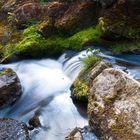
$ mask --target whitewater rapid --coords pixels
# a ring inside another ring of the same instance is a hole
[[[88,55],[91,55],[86,52],[87,51],[83,51],[79,53],[66,53],[62,54],[58,60],[47,59],[35,60],[26,60],[5,65],[1,65],[1,67],[12,68],[17,74],[21,82],[23,93],[22,97],[11,107],[7,109],[0,112],[0,117],[8,117],[17,119],[23,121],[28,124],[29,119],[34,116],[36,112],[39,112],[39,118],[43,127],[43,128],[33,130],[30,134],[33,140],[64,140],[65,136],[75,127],[82,127],[88,124],[86,112],[83,113],[79,108],[75,106],[71,98],[71,93],[70,88],[73,82],[81,70],[83,66],[82,60]],[[107,61],[113,63],[114,68],[124,69],[124,64],[129,62],[130,60],[124,56],[123,57],[119,56],[119,57],[107,55],[100,53],[99,55]],[[129,73],[134,77],[140,78],[140,67],[138,66],[127,65],[127,72]],[[121,66],[118,65],[118,61],[121,61]],[[131,60],[135,65],[135,58],[133,62],[132,58]],[[137,64],[138,62],[140,64],[138,60]]]

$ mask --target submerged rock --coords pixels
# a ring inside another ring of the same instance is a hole
[[[70,133],[65,139],[66,140],[83,140],[81,133],[79,131],[79,127],[78,129],[77,127],[73,129]]]
[[[140,93],[140,83],[137,81],[128,76],[127,74],[120,70],[116,70],[112,68],[108,68],[110,69],[105,69],[102,73],[95,78],[92,84],[91,93],[89,97],[88,111],[89,119],[89,123],[100,140],[112,139],[115,140],[139,140],[140,138],[140,97],[139,99]]]
[[[28,128],[27,128],[26,124],[23,123],[13,119],[7,118],[1,118],[0,121],[0,140],[30,140],[28,132]]]
[[[29,127],[37,128],[42,126],[41,125],[41,124],[38,116],[33,116],[29,121]]]
[[[92,129],[88,126],[86,126],[82,128],[77,128],[77,127],[73,129],[70,133],[65,139],[66,140],[97,140],[97,138],[94,134]]]
[[[22,90],[20,82],[18,77],[14,71],[12,69],[8,68],[9,69],[4,69],[0,70],[0,107],[4,107],[9,105],[13,103],[18,100],[22,93]]]

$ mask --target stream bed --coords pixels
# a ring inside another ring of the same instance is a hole
[[[74,80],[82,68],[83,64],[80,58],[86,57],[86,50],[78,53],[74,53],[69,51],[61,55],[58,60],[47,59],[35,60],[26,60],[9,64],[3,65],[1,67],[12,68],[16,72],[21,82],[23,89],[23,94],[19,101],[14,105],[6,110],[2,110],[0,113],[0,117],[8,117],[17,119],[28,123],[28,120],[35,115],[35,113],[39,112],[39,116],[41,123],[43,127],[39,129],[35,129],[31,134],[33,140],[63,140],[72,129],[76,127],[82,127],[88,125],[88,122],[86,112],[84,108],[79,108],[75,105],[70,97],[71,93],[70,88]],[[125,54],[121,55],[113,55],[108,51],[101,48],[101,54],[98,55],[102,56],[107,62],[112,62],[114,67],[121,69],[125,71],[136,79],[140,79],[140,55],[129,55]],[[92,47],[96,49],[96,47]]]

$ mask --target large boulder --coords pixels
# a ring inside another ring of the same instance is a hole
[[[0,107],[4,107],[12,104],[16,101],[18,100],[22,93],[22,90],[20,82],[18,77],[15,72],[11,69],[3,69],[1,70],[0,71]]]
[[[41,31],[42,32],[44,36],[50,36],[50,33],[55,35],[59,33],[59,34],[66,35],[72,35],[77,32],[83,29],[91,26],[96,23],[97,23],[98,16],[96,15],[98,14],[97,9],[97,5],[95,2],[91,3],[90,3],[86,1],[77,1],[71,2],[72,1],[63,2],[65,1],[60,2],[56,1],[54,2],[50,2],[45,6],[44,7],[44,15],[45,19],[43,23],[43,24],[40,25],[39,31]]]
[[[37,26],[38,32],[40,32],[43,36],[48,37],[52,36],[54,34],[55,36],[58,32],[55,26],[55,22],[63,16],[65,12],[68,8],[69,6],[67,4],[56,1],[54,2],[50,2],[46,5],[45,5],[43,9],[44,9],[44,19],[42,23],[38,24],[38,28]]]
[[[61,18],[56,21],[55,26],[58,30],[64,34],[70,34],[70,35],[77,32],[82,29],[89,27],[96,23],[97,23],[98,19],[97,14],[98,14],[97,10],[97,6],[96,3],[91,3],[84,1],[80,1],[82,2],[75,2],[75,3],[70,5],[67,11],[65,11],[65,12]]]
[[[118,140],[139,140],[140,138],[140,97],[139,99],[140,93],[140,83],[137,81],[128,76],[127,74],[120,70],[112,69],[114,68],[108,68],[110,69],[106,69],[99,75],[94,79],[89,98],[88,111],[89,119],[89,123],[100,140],[111,140],[109,139]]]
[[[39,3],[31,2],[29,3],[28,1],[27,3],[20,5],[22,6],[20,6],[16,8],[18,9],[14,10],[12,20],[13,24],[16,25],[16,26],[21,28],[23,25],[23,27],[27,25],[26,24],[28,25],[29,23],[36,22],[40,20],[41,20],[42,16],[43,14],[44,16],[43,6]]]
[[[26,3],[29,3],[34,2],[32,3],[37,2],[39,2],[41,0],[1,0],[0,3],[0,9],[1,7],[0,11],[5,12],[13,12],[17,7]]]
[[[30,140],[28,132],[28,128],[27,128],[26,124],[23,123],[13,119],[7,118],[1,118],[0,121],[0,140]]]
[[[140,5],[140,1],[138,0],[117,0],[112,6],[106,9],[107,8],[102,8],[101,13],[101,15],[102,17],[103,15],[106,28],[106,32],[105,37],[108,39],[113,39],[122,38],[122,37],[131,39],[140,38]],[[104,1],[106,0],[102,0]]]

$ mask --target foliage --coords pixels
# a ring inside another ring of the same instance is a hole
[[[87,71],[89,68],[90,70],[90,68],[95,66],[97,62],[100,62],[102,58],[97,55],[101,52],[98,50],[93,51],[90,47],[89,49],[87,49],[86,53],[87,53],[86,57],[83,59],[83,63],[84,67],[83,68],[83,72]],[[89,53],[90,51],[90,55]]]
[[[91,79],[89,77],[89,72],[91,69],[92,68],[97,64],[97,62],[101,61],[101,58],[98,56],[96,55],[100,52],[97,50],[98,51],[94,51],[90,48],[86,50],[86,55],[84,55],[84,59],[83,60],[81,59],[82,60],[84,65],[83,69],[79,74],[79,75],[74,82],[71,88],[73,100],[74,99],[81,101],[87,102],[88,100],[88,96],[90,92],[89,89],[90,91],[90,85]]]

